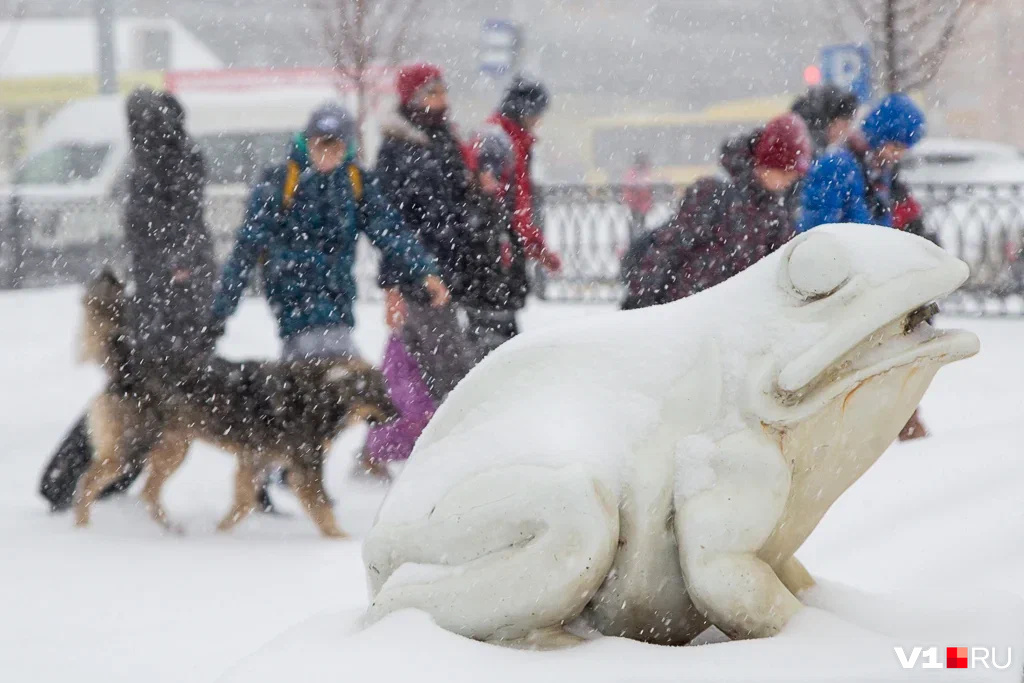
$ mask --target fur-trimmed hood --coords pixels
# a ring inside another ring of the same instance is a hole
[[[428,134],[413,124],[407,119],[396,112],[383,122],[381,127],[383,139],[392,138],[422,146],[426,146],[431,143]]]

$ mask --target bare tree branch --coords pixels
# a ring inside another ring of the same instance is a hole
[[[959,2],[948,16],[936,42],[928,49],[922,50],[918,59],[911,62],[907,65],[905,71],[914,79],[915,87],[920,87],[919,83],[926,84],[935,78],[950,49],[954,37],[958,32],[958,28],[962,28],[960,20],[967,3]]]
[[[904,90],[921,87],[936,78],[957,37],[962,34],[990,0],[835,0],[834,7],[847,10],[839,16],[851,16],[860,24],[859,28],[867,32],[880,76],[887,89]]]
[[[423,0],[408,0],[407,6],[405,11],[400,19],[394,38],[388,52],[388,57],[390,62],[395,63],[399,62],[399,52],[405,44],[415,17],[422,16],[421,10],[423,6]]]
[[[425,10],[425,0],[314,0],[314,15],[319,22],[325,56],[329,58],[334,79],[338,86],[349,84],[354,87],[360,138],[360,153],[362,154],[362,126],[367,117],[370,88],[371,69],[383,58],[389,66],[397,61],[399,51],[408,39],[409,34],[416,29],[418,20]]]
[[[931,3],[921,3],[919,11],[910,14],[907,18],[907,23],[899,29],[913,37],[924,31],[935,21],[934,8]]]

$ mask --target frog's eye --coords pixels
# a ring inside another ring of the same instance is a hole
[[[842,287],[850,279],[850,263],[840,242],[833,236],[826,233],[812,232],[792,247],[785,268],[788,282],[794,294],[806,301],[813,301],[827,297]]]

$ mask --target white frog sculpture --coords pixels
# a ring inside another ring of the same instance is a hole
[[[403,608],[423,609],[443,628],[472,638],[518,646],[555,647],[576,641],[577,627],[654,643],[682,645],[713,624],[733,639],[776,635],[802,606],[795,596],[814,582],[794,555],[835,500],[875,462],[898,435],[941,366],[976,354],[979,340],[967,331],[939,331],[928,324],[935,302],[958,288],[968,276],[967,265],[925,240],[893,229],[862,225],[816,227],[733,279],[689,299],[648,309],[590,317],[516,338],[491,355],[462,382],[437,412],[384,503],[363,548],[371,593],[370,620]]]

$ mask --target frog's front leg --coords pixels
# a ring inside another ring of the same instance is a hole
[[[772,533],[783,512],[790,486],[790,473],[777,447],[769,441],[744,432],[735,434],[713,444],[708,439],[684,440],[677,451],[676,492],[676,531],[682,567],[689,594],[695,605],[711,623],[733,638],[767,637],[778,633],[800,606],[799,602],[771,567],[756,555]]]

